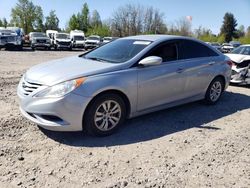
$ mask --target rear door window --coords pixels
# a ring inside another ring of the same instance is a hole
[[[204,45],[200,43],[194,41],[188,40],[180,40],[179,44],[178,45],[178,58],[181,59],[187,59],[196,58],[205,57],[218,56],[218,53],[217,53],[211,49]]]

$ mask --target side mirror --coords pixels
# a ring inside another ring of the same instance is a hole
[[[157,56],[151,56],[147,57],[143,59],[139,62],[139,65],[148,66],[158,65],[162,63],[162,58]]]

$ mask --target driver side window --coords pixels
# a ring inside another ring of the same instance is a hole
[[[150,52],[149,56],[157,56],[162,58],[163,62],[172,61],[177,60],[177,48],[175,43],[169,43],[165,44],[158,46]]]

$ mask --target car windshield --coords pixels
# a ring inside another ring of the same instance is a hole
[[[32,37],[46,37],[46,34],[44,33],[34,33],[33,32]]]
[[[250,46],[241,46],[237,48],[232,51],[231,53],[236,54],[250,55]]]
[[[17,33],[11,30],[0,30],[1,35],[15,35]]]
[[[67,34],[57,34],[56,37],[60,39],[70,39],[70,36]]]
[[[100,40],[100,38],[96,37],[88,37],[88,40]]]
[[[140,40],[124,39],[120,39],[122,40],[117,40],[111,43],[109,43],[94,50],[82,57],[84,57],[88,59],[110,62],[111,63],[122,63],[127,61],[134,57],[136,55],[151,43],[151,41]]]
[[[211,43],[212,46],[220,46],[220,44],[218,43]]]
[[[78,41],[84,40],[84,37],[82,36],[74,36],[74,38],[73,36],[74,40],[80,40]]]

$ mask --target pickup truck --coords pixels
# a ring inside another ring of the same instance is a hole
[[[7,29],[0,29],[0,49],[3,48],[11,49],[16,48],[14,49],[22,50],[22,37],[18,35],[15,31]]]
[[[31,46],[32,50],[35,50],[37,48],[42,48],[50,50],[51,49],[51,45],[50,38],[45,35],[47,34],[40,32],[31,32],[29,35],[30,43],[31,41]]]

